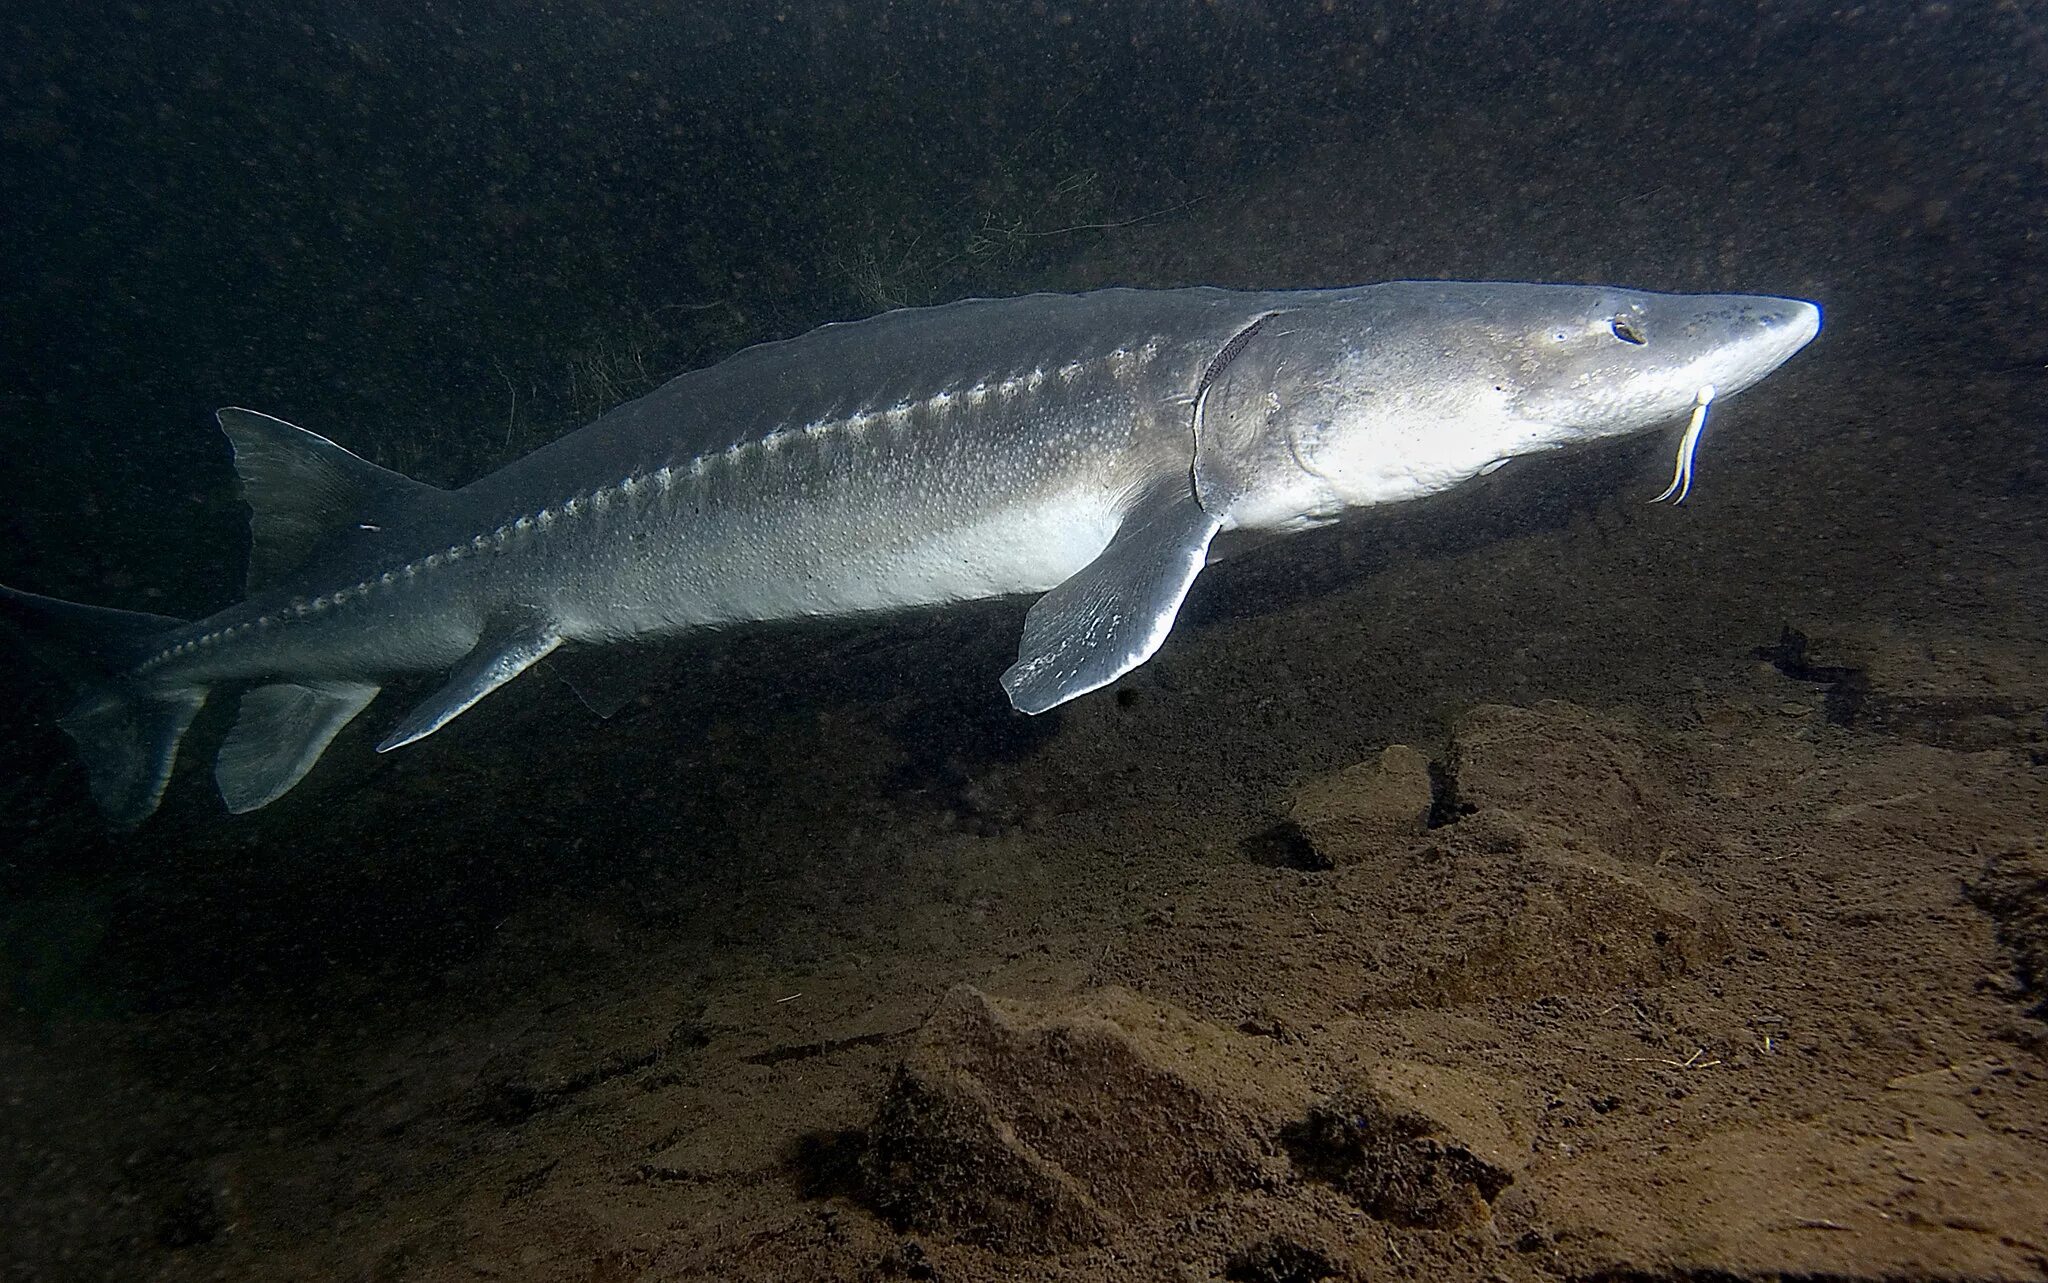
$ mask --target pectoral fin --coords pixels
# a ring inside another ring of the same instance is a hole
[[[499,686],[512,679],[562,644],[552,622],[536,615],[521,614],[496,620],[486,627],[472,650],[453,669],[446,684],[418,706],[376,747],[379,753],[402,747],[434,733]]]
[[[1177,476],[1152,486],[1131,508],[1117,533],[1097,559],[1041,598],[1027,615],[1017,662],[1004,673],[1002,682],[1015,708],[1033,715],[1108,684],[1148,659],[1164,641],[1221,524],[1199,504],[1188,476]]]

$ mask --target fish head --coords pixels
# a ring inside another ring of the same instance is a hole
[[[1533,286],[1519,323],[1507,332],[1513,354],[1503,376],[1508,411],[1521,427],[1550,446],[1623,435],[1662,426],[1686,414],[1696,403],[1742,391],[1772,372],[1815,337],[1822,321],[1819,307],[1803,300],[1755,295],[1683,295],[1612,289]]]
[[[1703,403],[1747,388],[1783,363],[1818,333],[1821,311],[1810,302],[1765,296],[1664,294],[1607,287],[1477,282],[1397,282],[1301,295],[1262,318],[1205,392],[1197,416],[1197,487],[1205,506],[1226,515],[1226,526],[1282,530],[1325,523],[1347,509],[1403,500],[1449,488],[1514,457],[1666,426]]]

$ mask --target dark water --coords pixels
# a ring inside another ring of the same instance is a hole
[[[602,724],[546,682],[507,691],[416,751],[372,759],[382,702],[291,797],[256,816],[224,817],[202,769],[221,725],[202,721],[160,815],[131,835],[101,827],[55,723],[55,691],[27,666],[8,667],[0,748],[0,1040],[0,1258],[18,1278],[211,1274],[457,1277],[461,1254],[431,1235],[390,1249],[319,1247],[322,1223],[389,1226],[478,1177],[490,1129],[451,1140],[442,1166],[392,1156],[354,1185],[343,1152],[381,1099],[376,1054],[466,1012],[470,1039],[499,1011],[542,1024],[647,978],[618,958],[670,957],[712,1005],[731,974],[808,974],[873,949],[867,924],[918,899],[917,871],[975,841],[1023,843],[1107,899],[1074,937],[1117,939],[1147,867],[1190,860],[1166,817],[1208,798],[1225,847],[1266,828],[1288,782],[1400,740],[1431,741],[1470,704],[1564,698],[1672,719],[1694,685],[1734,681],[1789,622],[1821,636],[1890,621],[1929,648],[1998,644],[2017,674],[2044,651],[2043,398],[2048,382],[2048,14],[2025,4],[743,4],[328,4],[29,4],[8,10],[0,66],[0,449],[7,502],[0,582],[72,599],[199,616],[238,594],[246,529],[213,408],[258,406],[437,485],[464,482],[683,370],[823,322],[960,297],[1113,285],[1317,286],[1409,277],[1570,280],[1819,299],[1829,328],[1809,353],[1727,413],[1701,456],[1705,490],[1679,523],[1645,519],[1669,443],[1639,441],[1234,563],[1204,580],[1181,629],[1234,658],[1223,701],[1189,663],[1139,674],[1116,704],[1140,722],[1014,718],[993,683],[1015,645],[1013,603],[851,627],[775,629],[676,647],[643,702]],[[600,1227],[509,1272],[533,1277],[690,1276],[690,1230]],[[979,979],[976,925],[899,945],[929,986]],[[2018,741],[2039,744],[2039,685],[1982,678]],[[735,1276],[835,1276],[827,1255],[734,1268]],[[508,1217],[488,1235],[558,1244],[567,1230]],[[267,1177],[221,1175],[257,1151],[285,1155]],[[1076,912],[1052,897],[1004,938]]]

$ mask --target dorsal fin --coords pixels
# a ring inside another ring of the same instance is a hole
[[[217,411],[217,419],[231,442],[244,498],[251,508],[252,544],[247,583],[250,594],[269,586],[301,566],[324,540],[352,523],[379,527],[402,508],[441,491],[366,461],[324,437],[255,411],[232,407]]]

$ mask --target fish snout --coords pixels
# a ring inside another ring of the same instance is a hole
[[[1794,299],[1772,299],[1769,306],[1759,309],[1756,320],[1768,332],[1776,332],[1789,346],[1787,356],[1801,348],[1818,334],[1822,323],[1821,309],[1815,303]]]
[[[1700,349],[1687,379],[1700,385],[1713,387],[1723,396],[1737,392],[1764,378],[1810,342],[1821,329],[1822,315],[1818,305],[1804,300],[1763,296],[1739,296],[1699,318],[1691,328]]]

